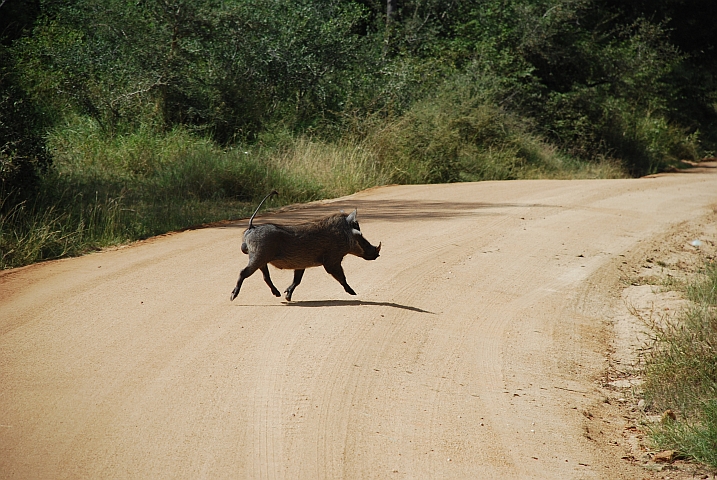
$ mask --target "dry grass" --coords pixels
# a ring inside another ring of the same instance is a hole
[[[686,287],[688,296],[692,303],[680,316],[652,323],[653,341],[645,358],[644,377],[645,398],[656,411],[672,410],[679,413],[675,422],[661,423],[652,430],[652,438],[660,448],[677,450],[686,456],[697,460],[717,469],[717,265],[711,263],[706,266],[704,273]]]

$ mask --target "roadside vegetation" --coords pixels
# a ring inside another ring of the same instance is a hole
[[[652,324],[653,342],[645,357],[644,378],[644,394],[647,402],[653,410],[660,412],[671,410],[674,415],[665,415],[662,422],[655,424],[651,429],[652,440],[659,448],[674,450],[684,457],[692,459],[717,469],[717,265],[713,262],[706,265],[704,273],[687,286],[687,296],[692,304],[677,317]]]
[[[710,0],[668,0],[624,2],[613,0],[491,0],[452,2],[432,0],[143,0],[135,2],[120,0],[7,0],[0,3],[0,269],[83,252],[209,222],[246,216],[267,191],[279,189],[282,204],[339,196],[376,185],[537,178],[616,178],[657,172],[711,155],[717,150],[717,32],[717,6]]]

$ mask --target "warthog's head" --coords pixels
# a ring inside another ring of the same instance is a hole
[[[377,246],[373,246],[364,238],[357,220],[357,210],[355,210],[345,218],[351,231],[352,239],[352,247],[349,253],[367,260],[374,260],[379,257],[381,247],[381,243]]]

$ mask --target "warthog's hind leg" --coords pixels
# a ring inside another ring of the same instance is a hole
[[[230,301],[234,300],[238,294],[242,285],[243,281],[254,273],[258,268],[259,270],[259,265],[250,257],[249,264],[245,268],[241,270],[236,286],[231,294]]]

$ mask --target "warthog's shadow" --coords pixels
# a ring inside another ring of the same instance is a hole
[[[384,306],[412,311],[420,313],[425,313],[435,315],[435,313],[415,307],[403,305],[391,302],[378,302],[362,300],[322,300],[318,301],[299,301],[283,302],[284,305],[291,307],[325,307],[358,306]]]

